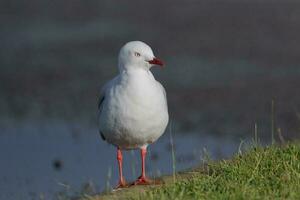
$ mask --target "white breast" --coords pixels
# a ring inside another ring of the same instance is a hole
[[[105,99],[100,113],[99,120],[100,130],[108,142],[118,147],[128,149],[140,147],[151,143],[157,140],[163,133],[168,123],[168,111],[166,98],[164,90],[160,83],[156,81],[150,71],[140,70],[135,70],[132,72],[125,72],[119,75],[119,77],[114,80],[114,84],[110,84],[105,93]]]

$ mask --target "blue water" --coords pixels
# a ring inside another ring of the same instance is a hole
[[[116,149],[112,146],[101,140],[96,127],[92,127],[87,124],[73,123],[64,121],[38,120],[23,121],[15,122],[6,121],[6,123],[1,125],[0,144],[0,156],[1,160],[0,171],[0,199],[52,199],[57,196],[59,192],[70,195],[76,195],[82,190],[83,186],[88,184],[94,192],[100,192],[117,184],[118,178],[116,156]],[[212,159],[228,158],[236,152],[240,143],[240,138],[228,138],[220,136],[215,136],[208,133],[177,133],[172,131],[176,160],[176,170],[183,170],[197,165],[202,162],[205,152],[209,153]],[[150,176],[158,176],[162,174],[171,174],[173,169],[172,160],[172,155],[170,141],[170,130],[169,127],[165,134],[154,144],[149,146],[149,153],[147,159],[147,171]],[[124,172],[125,176],[128,181],[134,180],[140,173],[140,155],[138,151],[128,151],[124,153]]]

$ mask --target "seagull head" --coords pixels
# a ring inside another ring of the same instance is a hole
[[[139,41],[133,41],[126,43],[121,49],[119,53],[118,65],[120,71],[132,69],[136,68],[148,70],[153,66],[163,66],[163,62],[154,56],[153,52],[150,46],[149,46],[143,42]]]

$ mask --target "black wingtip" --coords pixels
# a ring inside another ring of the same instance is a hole
[[[102,98],[99,99],[98,104],[98,108],[99,110],[105,98],[103,95]]]
[[[101,131],[100,134],[101,138],[105,141],[106,139]]]

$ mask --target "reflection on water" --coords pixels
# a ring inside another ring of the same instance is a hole
[[[105,187],[115,185],[118,177],[116,162],[116,149],[112,146],[107,144],[99,138],[97,128],[61,121],[25,121],[17,123],[7,123],[1,128],[0,141],[0,155],[1,159],[0,172],[0,199],[38,199],[42,197],[46,199],[51,199],[60,191],[64,190],[71,194],[74,194],[82,189],[82,186],[87,183],[94,186],[95,192],[99,192],[105,189]],[[179,134],[173,133],[174,145],[176,160],[176,170],[182,170],[196,165],[203,159],[204,149],[210,154],[212,159],[227,158],[237,151],[240,142],[240,138],[227,138],[220,136],[211,136],[207,133],[185,133]],[[158,140],[155,144],[150,145],[147,166],[148,173],[152,176],[158,176],[162,174],[168,174],[172,173],[172,160],[170,140],[170,132],[168,129],[163,137]],[[124,172],[128,181],[132,180],[138,176],[140,172],[140,163],[139,152],[135,151],[124,152]]]

